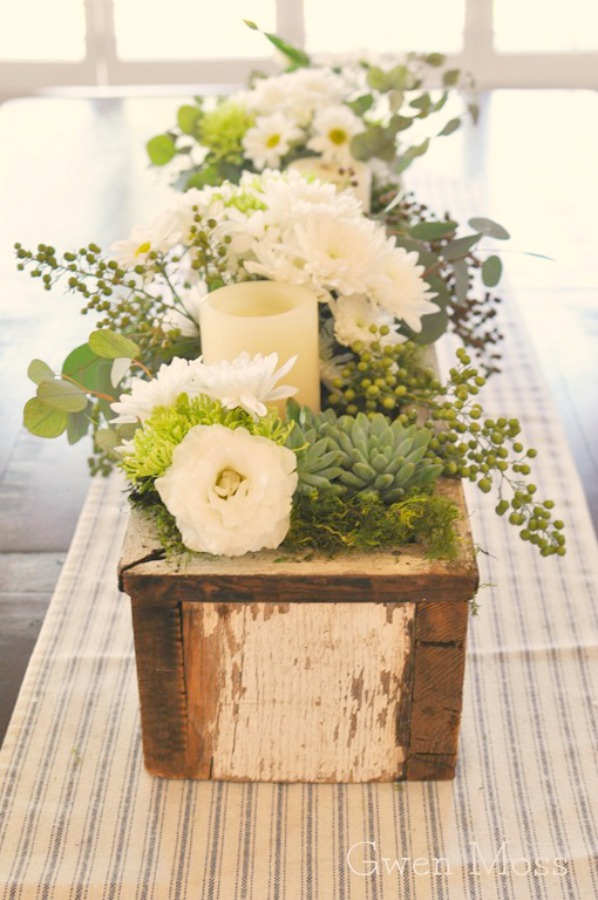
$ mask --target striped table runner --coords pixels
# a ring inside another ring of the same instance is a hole
[[[562,433],[530,354],[528,342],[511,300],[502,375],[493,378],[485,394],[488,413],[520,416],[526,422],[525,441],[542,450],[534,468],[540,493],[555,500],[568,526],[569,552],[564,559],[543,560],[492,512],[493,502],[476,491],[467,491],[473,530],[482,549],[480,612],[471,622],[458,772],[455,782],[399,785],[279,785],[176,782],[150,778],[143,769],[128,599],[116,590],[115,570],[126,519],[119,479],[94,481],[35,652],[0,757],[0,895],[4,898],[153,898],[157,900],[389,900],[393,898],[460,900],[570,898],[584,900],[598,896],[598,765],[597,748],[598,676],[596,545],[584,498]]]

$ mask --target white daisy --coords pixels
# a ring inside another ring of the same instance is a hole
[[[122,268],[132,268],[139,264],[144,264],[148,261],[150,252],[166,253],[183,239],[180,220],[175,210],[168,209],[155,216],[147,226],[136,226],[128,239],[115,242],[111,247],[113,258]]]
[[[140,378],[133,378],[131,385],[130,393],[122,394],[117,402],[111,403],[111,408],[118,416],[111,420],[111,424],[142,422],[149,417],[156,408],[173,404],[181,393],[188,393],[191,397],[200,392],[194,390],[194,370],[200,361],[190,361],[176,357],[168,364],[163,364],[154,378],[148,381]]]
[[[315,134],[307,143],[308,148],[320,153],[325,160],[330,160],[348,164],[353,159],[350,149],[350,143],[353,136],[363,131],[363,122],[345,105],[339,104],[319,111],[314,118],[313,127]]]
[[[205,394],[211,398],[219,400],[225,408],[230,409],[240,407],[256,418],[266,415],[268,411],[266,404],[290,397],[297,392],[297,388],[287,385],[280,385],[276,388],[276,383],[291,369],[298,357],[294,356],[277,369],[278,356],[275,352],[266,356],[259,353],[252,357],[245,351],[231,361],[223,361],[209,365],[203,364],[195,368],[192,392]]]
[[[242,140],[244,150],[256,169],[261,170],[268,166],[275,168],[279,166],[282,158],[288,153],[293,143],[300,142],[304,136],[302,130],[290,119],[279,113],[274,113],[268,116],[257,118],[254,126],[247,131]]]

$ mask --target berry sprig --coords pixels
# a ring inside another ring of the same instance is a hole
[[[485,418],[482,405],[475,398],[486,381],[471,364],[471,359],[463,348],[456,351],[460,366],[451,368],[447,385],[443,389],[444,400],[433,405],[430,419],[442,425],[430,442],[430,448],[444,463],[444,474],[461,477],[475,483],[482,492],[489,493],[494,488],[498,492],[497,515],[504,516],[510,509],[509,522],[519,529],[521,539],[537,546],[542,556],[565,555],[564,523],[560,520],[552,520],[553,500],[540,501],[536,498],[537,486],[528,480],[532,470],[529,461],[538,456],[535,448],[526,449],[519,439],[521,428],[518,418]]]
[[[429,445],[429,456],[443,464],[443,475],[466,479],[476,484],[483,493],[497,491],[496,513],[502,516],[509,512],[509,522],[519,529],[520,537],[536,546],[543,556],[566,554],[562,520],[552,520],[553,501],[536,499],[537,487],[531,480],[531,461],[538,455],[534,448],[526,449],[519,439],[521,428],[518,418],[485,418],[483,407],[477,398],[487,379],[472,364],[471,358],[463,348],[457,351],[458,365],[450,369],[447,384],[442,384],[434,373],[422,360],[422,348],[410,343],[381,346],[385,334],[381,328],[373,343],[366,347],[359,341],[352,346],[353,359],[345,364],[329,399],[329,404],[353,416],[362,410],[370,416],[382,412],[408,424],[420,418],[434,432]]]

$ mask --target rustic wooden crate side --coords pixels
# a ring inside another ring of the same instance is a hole
[[[465,517],[461,524],[461,553],[456,561],[429,561],[418,547],[402,548],[400,555],[388,553],[283,560],[273,551],[230,560],[205,556],[166,562],[148,522],[134,511],[120,568],[121,583],[132,602],[146,767],[152,774],[203,779],[337,782],[449,778],[454,776],[461,709],[468,608],[477,583],[477,568]]]

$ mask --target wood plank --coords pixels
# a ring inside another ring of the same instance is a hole
[[[259,600],[251,604],[185,604],[183,609],[186,695],[189,699],[189,730],[205,736],[200,763],[193,776],[236,781],[313,782],[393,781],[400,777],[408,748],[397,741],[397,720],[405,689],[405,670],[413,645],[412,624],[415,604],[358,603],[278,604]]]

